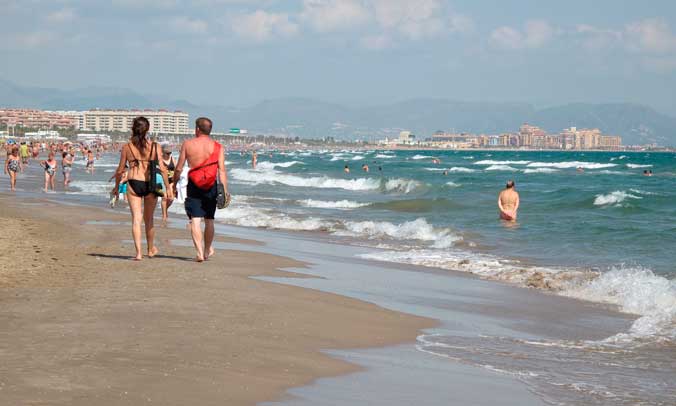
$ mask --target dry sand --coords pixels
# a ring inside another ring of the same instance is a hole
[[[205,264],[192,263],[193,249],[169,245],[169,239],[189,239],[187,231],[157,228],[160,257],[139,262],[129,261],[131,254],[129,216],[100,209],[59,205],[38,199],[17,201],[15,196],[0,193],[0,250],[0,405],[136,405],[150,403],[166,405],[250,405],[280,398],[288,387],[305,385],[317,378],[348,373],[357,368],[322,354],[320,350],[392,345],[414,340],[420,329],[435,326],[435,321],[404,315],[340,296],[255,280],[249,276],[291,276],[278,268],[304,266],[292,259],[262,254],[222,250]],[[111,221],[115,224],[85,224],[89,220]]]

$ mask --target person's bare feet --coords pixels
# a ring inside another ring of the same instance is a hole
[[[136,254],[138,255],[131,260],[135,261],[141,261],[143,258],[142,254]]]
[[[215,255],[215,251],[213,247],[210,247],[208,251],[206,257],[205,255],[205,260],[207,260]]]
[[[155,257],[159,252],[159,249],[155,246],[151,249],[149,249],[148,253],[148,257],[151,258]]]
[[[196,262],[200,263],[204,262],[204,259],[202,257],[198,256],[196,256],[195,261]]]

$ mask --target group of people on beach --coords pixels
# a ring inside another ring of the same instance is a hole
[[[44,191],[55,190],[57,173],[60,164],[63,177],[63,188],[67,190],[71,182],[71,175],[78,148],[87,160],[86,170],[93,174],[94,168],[94,161],[92,149],[83,145],[76,146],[72,143],[48,144],[34,142],[29,144],[23,141],[19,144],[5,144],[6,158],[3,172],[9,176],[10,184],[10,189],[12,192],[16,191],[16,187],[18,174],[23,173],[26,167],[30,165],[31,160],[37,161],[41,152],[47,151],[47,159],[40,160],[39,164],[44,170]],[[99,158],[102,147],[97,147]],[[61,159],[60,163],[56,160],[59,155]]]

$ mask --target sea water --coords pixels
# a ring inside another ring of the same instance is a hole
[[[296,151],[259,153],[257,169],[252,169],[249,155],[232,152],[227,156],[229,187],[234,199],[230,208],[217,212],[217,221],[238,226],[309,232],[328,240],[369,248],[359,256],[365,259],[466,272],[523,287],[541,289],[554,294],[611,305],[638,318],[630,328],[599,341],[530,341],[507,337],[483,337],[466,342],[460,337],[441,334],[421,336],[417,347],[423,352],[501,371],[515,370],[539,389],[538,383],[559,382],[541,393],[554,403],[573,404],[581,398],[568,395],[573,392],[585,393],[587,401],[602,404],[669,404],[675,399],[674,387],[666,378],[676,370],[676,251],[676,213],[673,202],[676,195],[676,155],[667,153],[508,151]],[[497,196],[507,180],[514,180],[521,199],[518,222],[509,224],[498,219]],[[608,379],[590,379],[584,383],[568,378],[586,362],[607,365]],[[105,190],[103,178],[82,176],[72,184],[77,193],[100,194]],[[541,354],[517,366],[513,357],[504,354],[525,352]],[[560,371],[554,372],[544,366],[560,363]],[[653,176],[643,176],[644,170],[652,170]],[[369,165],[369,172],[362,171],[362,165]],[[182,211],[178,203],[173,210]]]

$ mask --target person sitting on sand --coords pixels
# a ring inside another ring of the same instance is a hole
[[[515,189],[515,182],[511,180],[507,182],[506,187],[499,195],[498,200],[498,205],[500,213],[500,218],[503,220],[512,221],[516,221],[518,208],[520,203],[520,198],[518,193]]]
[[[154,161],[158,161],[160,172],[165,185],[169,185],[167,177],[167,171],[163,161],[160,157],[159,148],[156,143],[151,141],[148,135],[150,124],[146,118],[141,116],[134,119],[132,125],[132,135],[129,142],[121,150],[120,159],[116,173],[116,182],[114,190],[118,189],[127,165],[129,166],[127,197],[132,217],[132,234],[136,251],[135,261],[142,260],[141,223],[145,224],[148,257],[153,257],[159,252],[154,243],[154,213],[157,203],[157,197],[156,190],[151,190],[150,173],[150,164]],[[172,188],[165,188],[164,197],[169,200],[173,200]]]
[[[54,152],[49,152],[47,160],[41,161],[40,165],[44,168],[45,174],[44,192],[48,192],[50,186],[53,192],[55,189],[55,182],[57,167],[57,163]]]
[[[210,138],[213,123],[209,118],[201,117],[196,120],[195,127],[195,138],[184,141],[181,147],[180,153],[173,179],[175,189],[186,161],[190,168],[188,175],[187,194],[184,204],[186,213],[190,221],[191,234],[196,251],[196,262],[202,262],[214,255],[214,249],[212,245],[215,233],[214,220],[217,203],[218,189],[219,182],[223,187],[224,193],[227,194],[227,179],[223,149],[221,145]],[[203,234],[201,227],[201,218],[205,219],[205,228]]]
[[[10,153],[7,157],[4,168],[4,172],[8,174],[10,178],[10,188],[13,193],[16,189],[16,178],[19,171],[23,172],[23,165],[21,160],[19,156],[19,147],[13,146]]]

